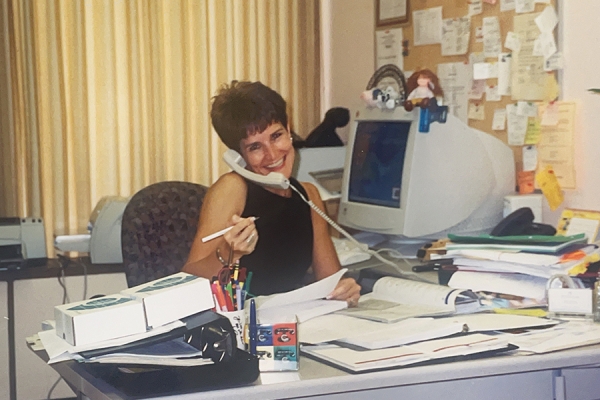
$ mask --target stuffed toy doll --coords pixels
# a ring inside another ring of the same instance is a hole
[[[439,98],[440,102],[443,97],[443,91],[440,86],[438,77],[429,69],[420,69],[413,73],[407,80],[407,91],[409,94],[406,101],[404,103],[404,107],[407,111],[411,111],[416,106],[433,109],[437,108]]]

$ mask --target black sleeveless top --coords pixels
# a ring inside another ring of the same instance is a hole
[[[250,292],[254,295],[265,295],[293,290],[301,286],[301,282],[312,262],[313,240],[313,232],[310,207],[293,190],[290,198],[279,196],[250,181],[246,180],[247,190],[246,202],[242,217],[260,217],[255,222],[259,238],[254,251],[240,259],[240,265],[253,273],[250,285]],[[290,177],[290,183],[308,198],[304,189],[296,179]]]

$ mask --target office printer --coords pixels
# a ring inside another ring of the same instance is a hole
[[[58,250],[68,252],[72,251],[83,252],[89,252],[92,264],[107,264],[122,263],[121,238],[121,222],[124,210],[129,200],[130,199],[118,196],[105,196],[100,199],[91,214],[88,226],[89,234],[56,236],[54,245]]]
[[[34,217],[21,218],[19,217],[8,217],[4,218],[0,218],[0,264],[8,264],[21,265],[24,260],[28,260],[27,265],[33,265],[46,262],[47,256],[44,226],[42,218]]]

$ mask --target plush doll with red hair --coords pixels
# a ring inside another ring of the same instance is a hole
[[[416,106],[433,109],[437,108],[439,98],[440,103],[443,98],[443,91],[439,83],[438,77],[429,69],[420,69],[413,73],[407,80],[407,91],[409,95],[404,103],[404,107],[407,111],[411,111]]]

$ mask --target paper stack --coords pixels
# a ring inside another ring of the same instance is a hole
[[[486,235],[472,237],[468,236],[449,235],[451,242],[446,245],[447,253],[437,258],[452,258],[455,270],[447,285],[454,288],[469,289],[478,292],[496,293],[532,299],[543,302],[546,296],[546,285],[550,277],[557,275],[579,275],[585,272],[589,263],[600,260],[600,253],[596,246],[588,245],[584,234],[569,236],[505,236],[501,237]],[[575,284],[580,284],[579,280],[574,280]]]

